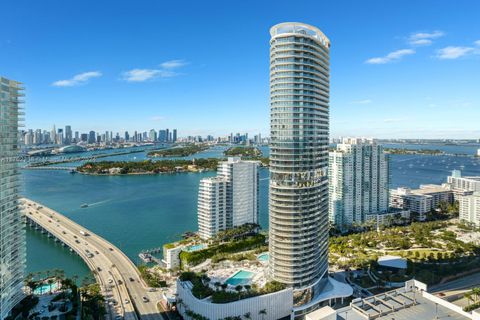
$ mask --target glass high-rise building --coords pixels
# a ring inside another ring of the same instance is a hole
[[[25,236],[19,201],[20,173],[18,164],[19,148],[19,123],[22,119],[23,113],[20,106],[23,88],[19,82],[0,77],[0,195],[0,318],[5,319],[11,310],[23,297],[22,289],[24,276],[26,255]]]
[[[271,27],[270,54],[271,139],[270,146],[269,242],[270,260],[270,277],[293,288],[296,306],[306,305],[313,300],[327,282],[328,258],[328,179],[329,115],[329,57],[330,41],[318,28],[302,23],[282,23]]]

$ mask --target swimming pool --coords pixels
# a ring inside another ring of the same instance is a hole
[[[269,259],[269,254],[270,253],[266,252],[264,253],[263,253],[257,256],[257,260],[261,262],[267,262]]]
[[[44,284],[38,287],[34,290],[34,294],[39,295],[43,295],[41,294],[49,293],[51,290],[52,292],[56,291],[57,288],[58,290],[58,284],[54,282],[55,283],[49,284]]]
[[[195,245],[192,245],[185,248],[185,251],[190,252],[201,250],[206,248],[206,244],[199,244]]]
[[[241,270],[237,272],[232,276],[225,281],[225,283],[226,283],[233,286],[242,285],[246,285],[250,283],[252,278],[253,278],[254,274],[255,273],[243,270]]]

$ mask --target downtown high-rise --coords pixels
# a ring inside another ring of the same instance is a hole
[[[20,106],[23,88],[19,82],[0,77],[0,195],[0,318],[5,319],[11,310],[23,297],[22,291],[26,256],[25,247],[25,233],[20,208],[19,198],[20,174],[18,163],[19,149],[18,143],[19,139],[19,123],[22,119],[23,113]]]
[[[294,288],[295,306],[309,305],[321,291],[327,282],[328,258],[328,179],[329,115],[329,61],[330,41],[318,28],[301,23],[282,23],[271,27],[270,54],[271,139],[270,149],[269,238],[270,264],[270,278]],[[300,310],[295,315],[299,315],[309,310]]]

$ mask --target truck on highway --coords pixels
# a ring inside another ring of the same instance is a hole
[[[90,235],[86,232],[82,230],[80,230],[80,234],[83,236],[87,236]]]

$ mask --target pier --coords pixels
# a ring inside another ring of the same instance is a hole
[[[24,215],[27,223],[37,230],[58,241],[80,256],[85,262],[95,277],[107,301],[116,301],[116,306],[112,305],[107,306],[108,315],[107,319],[114,319],[118,317],[128,320],[157,320],[162,319],[156,305],[161,298],[161,292],[149,292],[149,289],[141,278],[138,269],[133,263],[122,251],[106,240],[57,212],[38,203],[24,198]]]

